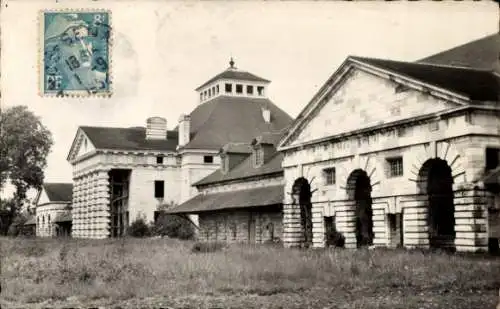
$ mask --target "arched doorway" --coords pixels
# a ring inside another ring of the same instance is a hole
[[[357,247],[373,245],[374,236],[373,227],[373,223],[372,200],[371,195],[372,187],[370,182],[370,178],[366,172],[360,169],[357,169],[352,172],[348,178],[347,182],[348,198],[355,201],[356,232]]]
[[[429,237],[429,244],[431,248],[441,248],[454,249],[455,231],[454,200],[452,170],[445,160],[438,158],[426,160],[419,173],[419,189],[420,193],[427,194],[428,198],[428,210],[427,221]]]
[[[293,204],[300,206],[301,225],[304,238],[303,246],[308,247],[312,245],[312,207],[311,198],[312,194],[310,185],[307,179],[303,177],[298,177],[294,182],[292,188],[292,194]]]

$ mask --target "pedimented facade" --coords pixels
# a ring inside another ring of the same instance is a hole
[[[284,155],[283,163],[285,182],[284,220],[284,243],[288,246],[310,245],[323,248],[327,243],[330,231],[341,234],[345,240],[345,248],[355,248],[361,246],[447,247],[462,251],[487,250],[492,239],[498,243],[497,227],[499,223],[496,218],[498,193],[485,187],[483,178],[497,168],[500,145],[498,90],[499,75],[491,71],[355,57],[348,57],[299,115],[278,148]],[[300,181],[310,184],[310,189],[297,186]],[[304,189],[312,193],[304,199]],[[306,216],[308,207],[311,214]]]

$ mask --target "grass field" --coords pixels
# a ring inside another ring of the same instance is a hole
[[[1,308],[75,307],[80,306],[180,308],[468,308],[496,308],[500,284],[500,258],[395,250],[344,250],[338,249],[301,251],[274,247],[232,246],[216,252],[203,253],[191,251],[195,243],[164,239],[83,240],[27,239],[1,238]]]

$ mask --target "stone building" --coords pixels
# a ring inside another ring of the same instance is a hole
[[[277,148],[284,154],[283,165],[286,191],[294,194],[285,196],[283,240],[286,246],[311,245],[315,247],[325,247],[328,235],[325,231],[335,231],[343,235],[347,249],[365,246],[449,248],[461,251],[479,251],[498,246],[500,220],[498,216],[499,198],[498,182],[500,139],[500,113],[498,61],[498,35],[494,35],[412,63],[350,56],[344,61],[301,112]],[[306,217],[300,209],[308,209],[312,214]],[[303,183],[311,183],[311,188],[299,187]]]
[[[69,236],[71,233],[71,215],[72,193],[73,184],[69,183],[44,183],[41,189],[35,199],[36,208],[34,217],[29,221],[36,224],[36,236],[42,237],[65,236]]]
[[[276,151],[276,145],[282,135],[282,132],[263,134],[246,143],[230,143],[221,148],[219,154],[221,160],[220,169],[192,185],[200,192],[194,197],[167,212],[174,214],[199,214],[199,228],[198,239],[204,241],[214,241],[232,243],[250,243],[254,244],[278,241],[282,236],[282,207],[284,187],[283,171],[281,167],[282,155]]]
[[[237,69],[231,59],[230,67],[201,85],[196,90],[199,95],[199,104],[190,114],[182,115],[173,130],[167,130],[167,120],[161,117],[152,117],[147,119],[145,127],[118,128],[81,126],[78,130],[68,155],[68,160],[73,166],[73,237],[98,238],[123,236],[129,223],[140,215],[145,216],[147,221],[153,221],[155,212],[161,204],[179,204],[196,195],[196,188],[191,185],[215,171],[221,163],[218,154],[220,148],[230,142],[246,142],[263,132],[279,131],[291,122],[291,117],[270,101],[267,96],[267,88],[270,82],[251,73]],[[196,223],[197,217],[192,215],[191,219]]]

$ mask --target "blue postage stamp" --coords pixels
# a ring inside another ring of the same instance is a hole
[[[42,53],[40,88],[43,95],[70,96],[111,95],[110,70],[110,45],[111,39],[110,12],[94,10],[69,10],[65,11],[43,11],[41,17],[42,45]]]

